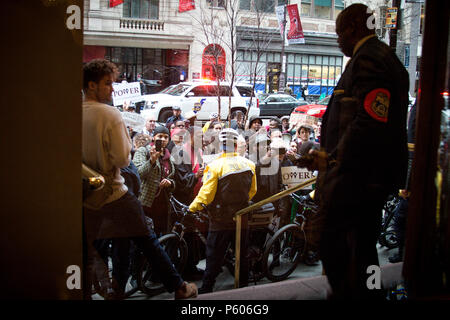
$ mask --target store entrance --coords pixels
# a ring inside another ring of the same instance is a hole
[[[279,63],[268,63],[267,66],[267,84],[269,89],[268,90],[269,93],[278,92],[279,90],[279,84],[281,69],[281,64]]]

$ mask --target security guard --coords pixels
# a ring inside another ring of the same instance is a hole
[[[374,18],[364,4],[353,4],[341,12],[336,21],[336,31],[340,48],[345,55],[351,57],[335,89],[323,118],[321,137],[322,151],[312,151],[316,161],[309,169],[319,169],[317,196],[320,203],[320,213],[324,219],[321,238],[320,253],[324,268],[333,292],[331,298],[348,299],[383,298],[383,290],[370,290],[367,285],[369,276],[367,272],[369,266],[379,264],[376,243],[380,232],[382,209],[388,194],[395,192],[404,185],[407,169],[406,115],[407,111],[409,82],[408,73],[391,48],[377,38],[374,29],[368,24]]]
[[[205,167],[203,184],[197,196],[188,208],[192,213],[203,209],[202,204],[207,205],[210,216],[210,222],[206,248],[206,269],[203,278],[203,284],[198,293],[212,292],[216,278],[221,271],[226,251],[235,234],[235,223],[233,219],[235,213],[248,205],[248,201],[256,194],[255,164],[251,161],[236,154],[238,135],[235,129],[227,128],[220,132],[219,137],[220,146],[223,151],[219,158]],[[241,259],[241,286],[247,285],[248,279],[248,263],[246,259]],[[243,237],[241,256],[246,257],[246,236]]]

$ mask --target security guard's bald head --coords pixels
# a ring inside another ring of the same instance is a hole
[[[369,21],[371,21],[373,13],[366,5],[358,3],[350,6],[343,10],[338,16],[336,20],[336,32],[338,36],[338,40],[339,46],[345,55],[351,57],[353,52],[353,49],[358,41],[367,36],[375,33],[375,29],[369,27],[370,25]]]

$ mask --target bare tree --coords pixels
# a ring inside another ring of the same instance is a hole
[[[219,10],[214,7],[210,7],[201,2],[197,14],[192,14],[194,32],[198,32],[203,36],[195,38],[206,48],[205,54],[208,60],[208,64],[212,67],[213,77],[215,77],[217,83],[216,92],[218,103],[218,114],[221,115],[221,94],[223,93],[221,89],[221,82],[226,77],[222,76],[226,73],[223,64],[220,63],[226,54],[223,49],[225,47],[229,47],[228,42],[227,30],[223,10]],[[226,5],[225,5],[225,12],[227,7]]]
[[[267,13],[260,7],[254,4],[251,12],[246,12],[245,17],[239,9],[240,0],[220,0],[220,9],[210,5],[214,2],[200,2],[199,6],[195,12],[191,14],[194,32],[197,32],[203,36],[195,38],[203,47],[207,48],[207,58],[217,82],[218,112],[220,116],[221,112],[221,94],[220,81],[226,79],[232,89],[235,84],[236,80],[237,40],[237,30],[238,25],[252,25],[245,32],[246,37],[250,37],[252,43],[247,48],[256,54],[256,59],[255,63],[252,62],[249,72],[253,91],[254,92],[258,75],[266,71],[262,69],[266,65],[260,63],[262,54],[266,52],[267,48],[272,40],[277,34],[274,28],[263,28],[267,21]],[[222,48],[226,48],[228,53],[227,60],[227,68],[223,69],[225,67],[219,62],[224,53]],[[231,120],[232,94],[231,89],[228,96],[228,109],[229,121]],[[248,113],[256,97],[251,94],[250,103],[245,114],[245,122],[247,119]],[[225,78],[221,76],[225,74]]]
[[[254,14],[250,17],[242,18],[242,24],[253,26],[251,28],[247,28],[243,34],[248,40],[250,38],[249,45],[246,49],[256,56],[256,60],[252,60],[248,67],[247,71],[250,77],[250,83],[252,86],[252,93],[255,92],[256,85],[259,74],[265,74],[265,64],[260,63],[263,53],[267,52],[269,46],[276,34],[273,29],[267,28],[264,27],[267,17],[267,13],[259,6],[255,4],[252,9]],[[252,94],[248,108],[243,121],[246,122],[251,108],[253,104],[253,99],[257,99]]]

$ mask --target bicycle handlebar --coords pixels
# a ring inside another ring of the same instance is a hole
[[[194,218],[195,219],[199,221],[202,221],[203,219],[208,217],[208,212],[206,207],[203,203],[202,205],[206,214],[202,211],[194,212],[196,213],[192,212],[189,213],[189,206],[183,203],[178,200],[171,194],[169,197],[169,202],[171,202],[173,208],[177,214],[181,213],[184,218],[187,214],[191,214]]]

